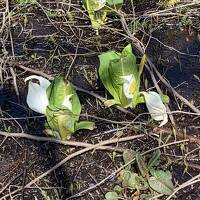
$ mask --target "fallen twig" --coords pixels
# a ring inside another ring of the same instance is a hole
[[[190,109],[199,114],[200,114],[200,110],[193,105],[185,98],[176,91],[162,76],[159,71],[158,71],[153,63],[149,60],[148,61],[149,64],[156,73],[158,77],[168,88],[175,96],[187,105]]]
[[[174,159],[175,158],[170,158],[170,162],[171,161],[175,164],[177,165],[186,166],[186,163],[184,162],[187,162],[187,167],[190,168],[194,169],[195,170],[200,170],[200,165],[191,163],[187,161]]]
[[[200,174],[199,174],[195,176],[189,180],[185,182],[174,190],[174,192],[165,200],[170,200],[178,191],[182,189],[198,182],[200,182]]]
[[[12,133],[0,131],[0,135],[2,136],[9,137],[13,137],[24,138],[41,142],[48,142],[60,144],[68,146],[83,147],[89,147],[93,146],[93,144],[85,143],[86,142],[69,141],[65,141],[50,137],[45,137],[32,135],[24,133]],[[122,152],[125,150],[123,149],[118,147],[104,146],[100,146],[102,147],[98,147],[95,149],[104,150],[108,150]]]
[[[165,200],[170,200],[177,192],[184,188],[194,184],[198,182],[200,182],[200,174],[199,174],[195,176],[182,184],[175,189],[174,192]],[[155,200],[159,198],[157,197],[162,197],[163,195],[164,194],[160,194],[156,196],[150,199],[151,200]]]
[[[145,135],[146,134],[142,134],[138,135],[121,138],[119,138],[106,140],[97,144],[89,146],[76,152],[71,154],[64,159],[60,161],[60,162],[55,165],[50,169],[45,172],[31,181],[23,187],[20,188],[6,195],[1,198],[0,199],[1,200],[2,200],[10,196],[11,195],[15,194],[20,191],[24,189],[28,188],[32,185],[46,176],[58,168],[71,159],[77,156],[82,154],[100,147],[101,146],[103,146],[115,143],[121,142],[128,141],[144,137]],[[188,141],[187,139],[186,141]]]
[[[77,198],[84,195],[86,193],[92,190],[101,185],[112,178],[113,177],[117,174],[123,169],[127,166],[135,161],[135,158],[133,159],[121,167],[116,170],[108,176],[102,180],[98,183],[92,186],[91,187],[84,190],[66,199],[67,200],[68,200],[72,199]],[[159,146],[151,149],[141,154],[143,155],[147,154],[156,150],[156,149],[160,149],[164,147],[177,144],[187,142],[190,140],[180,140],[182,141],[177,141],[170,143]]]
[[[128,26],[123,15],[121,15],[121,22],[124,29],[124,30],[128,36],[132,39],[132,41],[137,49],[138,49],[141,54],[143,55],[145,54],[145,50],[144,49],[146,48],[143,48],[143,44],[136,38],[130,33]],[[159,94],[161,95],[163,94],[162,91],[159,86],[153,73],[150,69],[148,65],[148,64],[145,64],[145,66],[149,72],[152,80]],[[174,121],[173,115],[170,114],[169,117],[173,126],[176,128],[175,119]],[[167,110],[167,112],[171,112],[171,111],[168,105],[165,105]],[[146,57],[147,63],[148,63],[149,61],[148,57],[147,59]]]
[[[67,80],[69,75],[71,71],[71,69],[77,57],[77,55],[80,43],[81,40],[83,35],[83,33],[82,31],[77,45],[76,48],[74,57],[71,63],[65,76],[65,80]]]
[[[147,63],[145,66],[146,68],[149,72],[157,90],[161,95],[162,93],[162,92],[159,87],[156,80],[154,80],[155,77],[152,71],[153,69],[160,80],[161,80],[170,91],[171,92],[179,99],[183,102],[192,110],[197,113],[200,113],[200,110],[193,105],[185,98],[181,95],[165,80],[157,69],[155,65],[153,64],[149,58],[147,58]],[[142,55],[146,54],[145,53],[145,48],[144,48],[142,43],[133,35],[130,32],[127,24],[125,20],[123,15],[119,13],[117,14],[120,14],[122,26],[123,26],[124,30],[126,33],[128,38],[131,39],[135,47],[139,52]],[[171,116],[171,120],[173,124],[174,122],[174,121]],[[169,108],[168,106],[168,111],[170,111]]]

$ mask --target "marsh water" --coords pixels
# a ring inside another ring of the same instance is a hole
[[[156,39],[152,39],[151,45],[156,47],[150,51],[151,59],[157,64],[157,68],[161,70],[164,76],[175,89],[182,95],[189,100],[193,100],[197,106],[200,101],[198,97],[199,97],[200,93],[200,42],[199,37],[197,32],[188,33],[190,32],[188,30],[182,31],[172,29],[168,29],[155,35]]]

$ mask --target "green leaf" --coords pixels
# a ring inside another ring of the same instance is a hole
[[[127,188],[140,190],[144,190],[148,189],[148,186],[145,180],[140,176],[139,177],[137,173],[132,173],[131,171],[127,170],[122,170],[119,177],[122,183],[122,187]]]
[[[57,118],[58,126],[58,130],[60,134],[61,140],[67,140],[71,138],[71,136],[75,131],[75,127],[76,119],[72,116],[74,115],[70,115],[65,113],[62,113],[64,114],[58,113]]]
[[[162,179],[170,180],[172,179],[172,176],[170,171],[166,171],[160,170],[151,169],[150,172],[152,176],[158,177]],[[173,188],[173,184],[172,181],[170,181],[169,184],[169,186]]]
[[[52,82],[50,86],[49,86],[47,90],[47,94],[49,98],[49,105],[53,105],[57,107],[61,107],[63,103],[64,99],[67,94],[66,88],[66,84],[63,77],[56,77]]]
[[[124,57],[128,55],[133,54],[132,48],[131,44],[128,44],[122,51],[122,56]],[[132,56],[135,58],[133,58],[135,61],[136,63],[136,59],[135,55]]]
[[[140,172],[143,178],[144,177],[148,177],[149,175],[147,166],[144,159],[140,154],[136,154],[136,162]]]
[[[132,107],[135,108],[140,102],[140,97],[139,88],[140,90],[139,86],[140,88],[141,76],[145,65],[146,59],[146,55],[144,54],[141,60],[139,67],[138,75],[136,80],[136,84],[137,88],[136,87],[135,91],[132,101]]]
[[[46,124],[46,131],[48,135],[56,137],[62,140],[65,140],[70,139],[71,135],[76,131],[82,129],[86,129],[93,130],[94,128],[94,124],[93,122],[85,121],[79,122],[79,119],[81,111],[81,106],[78,95],[77,95],[76,91],[73,86],[69,81],[66,82],[63,77],[56,77],[47,90],[47,95],[49,99],[49,104],[46,110],[47,123]]]
[[[77,118],[78,121],[81,111],[81,106],[80,101],[75,89],[69,81],[66,88],[67,92],[68,90],[67,95],[72,94],[71,100],[72,104],[72,112]]]
[[[171,173],[169,171],[165,172],[161,170],[151,170],[151,174],[154,175],[148,179],[148,182],[151,188],[157,192],[165,195],[171,195],[173,193],[173,189],[174,187],[171,179],[172,179]]]
[[[79,121],[81,122],[77,122],[75,125],[75,131],[82,129],[84,129],[93,130],[95,127],[95,123],[94,122],[86,121]]]
[[[148,163],[148,167],[147,165],[148,169],[150,169],[152,167],[157,165],[159,161],[161,153],[159,149],[157,149],[153,154],[151,158]]]
[[[118,193],[119,194],[123,192],[124,190],[124,188],[118,185],[117,184],[114,188],[114,191]]]
[[[83,3],[84,7],[87,11],[89,15],[90,20],[92,24],[92,26],[93,28],[98,30],[104,23],[106,19],[107,11],[104,10],[103,8],[104,8],[106,1],[105,2],[105,3],[99,3],[99,1],[93,0],[83,0]]]
[[[120,59],[116,59],[111,61],[108,69],[113,87],[117,93],[119,97],[121,104],[122,107],[128,107],[128,106],[130,103],[126,96],[125,95],[123,90],[123,86],[125,82],[124,78],[122,78],[122,77],[134,74],[133,75],[135,78],[133,89],[133,92],[136,92],[138,89],[137,81],[138,73],[136,63],[136,59],[134,55],[130,52],[129,52],[125,49],[130,46],[128,45],[123,51],[121,55]]]
[[[120,102],[113,99],[109,99],[111,100],[106,100],[104,103],[104,104],[106,107],[110,107],[114,105],[120,105]]]
[[[107,14],[112,13],[113,13],[113,9],[117,9],[117,10],[121,8],[123,3],[123,0],[100,0],[102,1],[94,0],[83,0],[84,9],[87,10],[92,26],[92,27],[98,31],[99,28],[105,23]],[[98,35],[98,32],[97,33]]]
[[[129,149],[125,151],[124,150],[123,157],[124,163],[126,164],[135,158],[135,152],[133,150],[129,150]],[[126,170],[130,170],[131,168],[131,164],[129,164],[126,168]]]
[[[120,55],[117,52],[113,51],[109,51],[107,52],[102,54],[98,56],[100,61],[99,74],[101,81],[102,82],[104,86],[109,92],[113,97],[116,102],[120,102],[118,95],[114,88],[112,84],[111,77],[111,76],[108,71],[109,67],[111,61],[116,59],[120,59]]]
[[[107,0],[107,5],[112,8],[115,9],[119,10],[119,8],[120,10],[123,4],[123,0]]]
[[[62,140],[65,140],[70,139],[71,135],[75,132],[75,129],[76,117],[74,117],[73,113],[67,110],[55,110],[57,109],[52,107],[54,106],[48,107],[47,108],[47,123],[49,127],[50,127],[52,131],[54,131],[58,132],[59,136],[58,138]]]
[[[76,131],[81,129],[85,129],[92,130],[95,128],[95,124],[93,122],[85,121],[78,122],[77,119],[77,117],[71,112],[67,110],[58,110],[47,107],[47,129],[48,127],[53,131],[49,131],[48,129],[47,134],[49,134],[51,136],[53,135],[59,139],[63,140],[67,140],[70,139],[72,134]]]
[[[115,192],[110,192],[106,193],[105,197],[106,199],[107,200],[118,200],[118,194]]]
[[[122,186],[124,187],[128,187],[132,189],[136,189],[138,186],[137,177],[139,176],[135,173],[133,173],[128,170],[122,170],[120,173],[120,179],[122,182]]]
[[[148,200],[152,199],[153,196],[154,198],[154,195],[150,193],[151,194],[146,193],[148,194],[143,193],[139,196],[141,197],[137,200],[141,200],[139,199],[144,200]],[[134,200],[134,199],[133,198],[133,200]]]
[[[103,1],[91,0],[84,0],[83,2],[84,8],[88,10],[89,11],[97,11],[103,8],[106,4],[106,0],[105,1],[101,0]]]
[[[71,95],[70,102],[71,100],[72,108],[72,112],[77,119],[78,121],[81,111],[81,106],[78,95],[77,95],[76,91],[72,85],[68,80],[67,83],[64,79],[64,77],[60,76],[61,77],[56,77],[47,90],[47,95],[49,99],[49,105],[52,106],[56,107],[59,109],[67,109],[63,106],[64,98],[65,100],[66,96]]]
[[[55,118],[54,113],[60,111],[58,109],[52,106],[48,106],[46,110],[47,124],[46,126],[52,128],[50,129],[55,130],[57,129],[53,127],[58,125],[56,125],[56,121]]]
[[[117,52],[113,51],[109,51],[100,55],[99,57],[100,61],[99,75],[101,80],[105,87],[113,97],[114,99],[107,103],[109,106],[120,103],[120,106],[125,108],[129,107],[133,107],[134,108],[138,103],[138,99],[140,95],[139,93],[140,81],[140,76],[137,65],[136,64],[136,58],[132,51],[132,48],[130,44],[123,49],[122,53]]]

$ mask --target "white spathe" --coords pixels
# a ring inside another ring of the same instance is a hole
[[[131,93],[131,89],[133,86],[134,83],[135,85],[135,76],[132,74],[124,76],[120,77],[123,78],[125,80],[123,86],[123,91],[127,99],[131,99],[133,98],[133,94]]]
[[[49,102],[46,91],[50,84],[51,84],[50,81],[40,76],[33,75],[26,78],[25,77],[25,82],[29,81],[27,99],[27,103],[29,107],[30,108],[34,111],[42,114],[46,114],[46,107],[48,106]],[[34,79],[39,81],[39,84],[37,83],[32,82],[33,78]]]
[[[149,92],[141,92],[141,94],[143,94],[145,98],[145,102],[148,110],[152,118],[153,119],[157,121],[162,121],[159,126],[160,127],[164,125],[168,122],[168,116],[166,112],[167,112],[165,105],[163,103],[159,94],[155,92],[151,91]]]
[[[74,95],[73,94],[69,94],[71,95],[68,95],[65,97],[62,105],[69,109],[71,112],[72,110],[72,103],[70,98]]]
[[[106,2],[106,0],[96,0],[95,4],[96,6],[94,10],[95,11],[97,11],[101,9],[105,6]]]
[[[97,3],[101,4],[105,4],[106,2],[106,0],[96,0]]]

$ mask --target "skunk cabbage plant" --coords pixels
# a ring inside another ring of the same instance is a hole
[[[162,121],[160,127],[167,123],[168,119],[166,112],[166,108],[164,104],[169,102],[168,96],[164,95],[161,96],[155,92],[140,92],[140,86],[141,76],[145,63],[145,59],[146,61],[145,54],[142,58],[139,67],[136,63],[136,58],[132,51],[131,44],[125,47],[121,53],[114,51],[110,51],[103,53],[99,56],[100,63],[99,72],[100,79],[107,90],[112,96],[114,98],[104,101],[105,105],[109,107],[113,105],[118,105],[124,108],[134,108],[140,103],[146,103],[147,108],[151,115],[152,119],[158,121]]]
[[[123,0],[83,0],[83,5],[84,9],[88,12],[89,17],[93,28],[97,30],[97,35],[98,33],[98,29],[105,23],[107,14],[111,13],[114,10],[112,9],[117,9],[117,10],[121,8],[123,3]]]
[[[79,121],[81,110],[81,105],[76,91],[70,82],[65,82],[64,77],[58,77],[54,79],[52,83],[42,77],[38,76],[30,76],[25,79],[25,81],[31,80],[29,82],[27,99],[27,103],[29,107],[33,110],[37,112],[45,115],[47,119],[46,126],[46,130],[47,134],[58,138],[64,140],[70,139],[71,135],[76,131],[80,129],[85,129],[94,130],[94,123],[87,121]],[[39,80],[39,84],[31,81],[33,79]]]
[[[109,51],[98,56],[100,60],[99,75],[101,80],[103,84],[108,91],[114,98],[105,102],[108,107],[117,104],[124,108],[130,107],[135,108],[138,103],[140,103],[141,99],[139,91],[140,85],[140,77],[142,73],[145,61],[144,62],[145,58],[143,58],[139,67],[137,66],[136,62],[136,58],[132,51],[131,44],[125,47],[121,53],[113,51]]]

